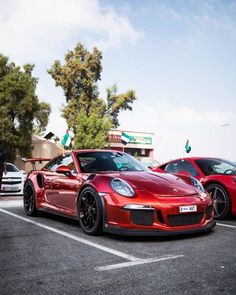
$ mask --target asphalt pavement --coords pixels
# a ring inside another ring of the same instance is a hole
[[[38,217],[30,218],[23,213],[22,197],[0,197],[0,295],[20,294],[149,294],[236,294],[236,217],[225,221],[219,221],[214,229],[210,233],[170,238],[146,237],[125,237],[106,234],[101,236],[95,237],[85,235],[79,227],[78,222],[44,213]]]

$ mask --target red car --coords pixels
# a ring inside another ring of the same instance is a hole
[[[42,170],[33,171],[29,174],[24,186],[24,205],[25,213],[30,216],[36,215],[38,211],[45,211],[73,218],[78,220],[83,231],[87,234],[94,235],[105,232],[128,235],[156,235],[181,234],[208,231],[216,224],[213,218],[213,202],[211,198],[204,190],[199,181],[191,177],[182,176],[178,177],[170,174],[156,173],[151,171],[130,155],[118,151],[100,150],[83,150],[69,152],[58,156],[45,165]]]
[[[154,170],[160,172],[160,169],[165,171],[169,173],[178,174],[190,175],[199,180],[207,191],[211,194],[214,199],[215,218],[219,219],[223,219],[227,218],[231,214],[236,214],[236,163],[221,159],[217,158],[199,157],[191,157],[185,158],[177,159],[161,165]]]

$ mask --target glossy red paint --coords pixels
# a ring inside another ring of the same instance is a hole
[[[88,234],[97,234],[101,231],[127,235],[169,235],[208,231],[215,225],[213,218],[213,203],[211,198],[208,194],[197,189],[189,182],[189,178],[184,175],[180,177],[164,173],[158,173],[151,171],[129,155],[118,151],[104,150],[83,150],[70,152],[59,156],[47,163],[42,170],[33,171],[29,174],[24,186],[24,206],[26,214],[33,216],[40,210],[48,211],[52,213],[68,216],[79,220],[82,229]]]
[[[173,160],[169,162],[162,164],[156,168],[156,171],[160,171],[160,170],[178,175],[191,175],[200,181],[206,190],[210,192],[215,199],[215,203],[214,206],[216,211],[217,211],[217,203],[222,208],[221,212],[216,212],[215,211],[216,216],[220,219],[225,219],[231,214],[236,215],[236,164],[228,161],[216,158],[206,157],[187,157]],[[227,170],[225,175],[223,170],[217,171],[217,165],[223,167]],[[231,166],[232,164],[233,170],[226,168]],[[225,202],[224,199],[224,194],[226,191],[226,197]],[[223,210],[224,201],[226,208]],[[226,174],[230,171],[232,174]]]

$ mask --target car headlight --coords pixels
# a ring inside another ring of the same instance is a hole
[[[119,194],[128,197],[133,197],[135,193],[133,189],[128,183],[123,180],[118,178],[113,178],[110,183],[113,190]]]
[[[203,192],[205,192],[205,190],[203,186],[200,181],[199,182],[196,178],[192,177],[189,177],[190,180],[193,185],[198,189]]]

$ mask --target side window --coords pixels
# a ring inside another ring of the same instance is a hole
[[[177,173],[177,170],[178,166],[177,162],[172,162],[166,165],[164,170],[169,173]]]
[[[95,159],[97,158],[93,156],[79,155],[78,154],[79,164],[80,162],[81,171],[84,173],[90,172],[90,168],[94,165],[97,159]]]
[[[75,166],[72,156],[69,154],[65,154],[55,158],[47,164],[44,168],[48,170],[55,171],[58,166],[64,165],[70,168],[71,172],[72,172],[76,173]]]
[[[189,173],[193,176],[199,176],[198,172],[197,171],[194,167],[193,164],[186,160],[182,161],[179,161],[179,165],[178,163],[179,167],[179,171],[184,171]]]
[[[173,173],[186,172],[190,173],[193,176],[199,176],[198,172],[197,171],[194,167],[189,161],[185,160],[177,160],[179,161],[172,162],[166,165],[168,166],[165,167],[165,171],[169,173]]]
[[[58,162],[60,157],[57,157],[55,158],[48,163],[46,164],[44,168],[48,170],[55,171],[55,170],[57,166],[57,162]]]
[[[72,154],[66,154],[62,156],[60,163],[58,166],[59,166],[63,165],[68,167],[71,171],[71,172],[76,173],[77,173],[75,166],[75,164],[71,155]]]

